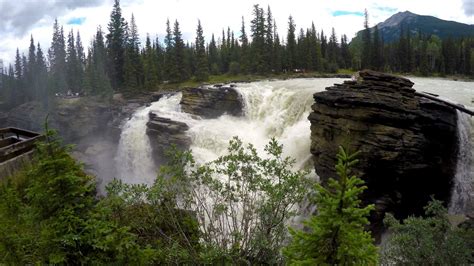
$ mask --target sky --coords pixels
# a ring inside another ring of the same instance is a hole
[[[157,37],[162,41],[165,31],[165,25],[167,18],[171,21],[178,20],[185,40],[194,41],[197,22],[200,18],[207,41],[213,33],[220,37],[223,28],[229,27],[239,36],[243,15],[247,28],[247,34],[250,33],[249,25],[252,18],[253,5],[258,4],[265,9],[270,6],[281,37],[286,38],[288,16],[292,15],[298,28],[309,28],[313,21],[319,33],[322,29],[328,35],[334,26],[337,35],[346,34],[350,40],[363,26],[363,14],[365,7],[369,14],[369,27],[385,20],[395,13],[407,10],[420,15],[427,15],[474,25],[474,0],[293,0],[289,1],[277,0],[260,1],[256,0],[120,0],[123,15],[128,21],[134,13],[140,36],[143,41],[148,33],[153,38]],[[59,23],[64,26],[65,36],[72,29],[80,32],[84,46],[88,47],[91,39],[99,25],[106,31],[114,0],[0,0],[0,58],[4,63],[4,67],[13,60],[17,46],[26,55],[31,34],[37,44],[38,41],[45,53],[51,42],[53,21],[57,18]]]

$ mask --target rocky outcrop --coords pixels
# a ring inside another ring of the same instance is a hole
[[[372,228],[376,233],[382,228],[381,224],[385,212],[392,212],[399,218],[414,214],[420,214],[432,195],[448,203],[456,166],[458,146],[457,135],[457,115],[455,109],[442,103],[416,96],[410,80],[403,78],[371,71],[360,71],[361,81],[349,81],[327,88],[325,92],[314,93],[315,103],[309,116],[311,123],[311,152],[314,156],[315,169],[323,182],[332,177],[336,177],[334,168],[338,146],[342,145],[353,151],[360,151],[360,161],[354,171],[365,180],[368,187],[363,199],[367,203],[375,203],[376,209],[371,218]]]
[[[188,125],[182,122],[176,121],[170,120],[172,119],[157,116],[155,113],[149,113],[149,121],[147,124],[147,130],[146,132],[150,140],[153,151],[153,157],[157,166],[167,162],[166,157],[166,153],[174,144],[179,150],[184,150],[188,149],[191,143],[191,139],[186,135],[186,131],[189,129]]]
[[[243,107],[241,96],[235,89],[230,86],[216,85],[212,87],[201,87],[182,90],[182,98],[180,104],[183,111],[191,114],[198,115],[204,118],[216,118],[224,114],[238,116],[242,115]]]

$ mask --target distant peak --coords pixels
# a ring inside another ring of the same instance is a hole
[[[418,16],[418,15],[411,12],[407,10],[408,11],[400,12],[396,13],[386,20],[385,21],[378,24],[378,28],[391,27],[398,27],[402,21],[403,21],[407,18],[415,17]]]

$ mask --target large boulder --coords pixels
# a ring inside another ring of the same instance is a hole
[[[187,124],[182,122],[172,120],[168,118],[160,117],[150,111],[149,116],[149,121],[147,124],[147,128],[146,132],[150,140],[150,142],[153,152],[153,157],[157,166],[167,162],[166,152],[174,145],[177,148],[181,150],[187,150],[191,144],[191,138],[185,134],[189,128]]]
[[[238,116],[242,115],[243,107],[241,96],[234,88],[225,86],[217,86],[213,87],[203,87],[186,89],[182,91],[182,98],[180,103],[182,111],[192,114],[200,116],[204,118],[216,118],[224,114]]]
[[[432,195],[436,198],[448,202],[456,168],[458,146],[457,129],[457,114],[454,108],[439,102],[417,96],[410,80],[403,78],[371,71],[360,71],[361,81],[349,81],[329,87],[325,91],[314,94],[315,103],[309,116],[311,123],[311,152],[314,157],[314,166],[323,183],[330,178],[336,178],[335,168],[337,148],[340,144],[352,151],[360,151],[360,161],[355,167],[354,171],[365,180],[368,187],[362,199],[367,203],[375,203],[376,210],[371,216],[372,228],[377,235],[382,227],[382,220],[385,212],[393,212],[398,219],[414,214],[420,214]]]

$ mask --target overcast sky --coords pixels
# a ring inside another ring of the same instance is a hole
[[[395,13],[408,10],[421,15],[431,15],[447,20],[451,20],[474,25],[474,0],[314,0],[293,0],[289,1],[275,0],[260,1],[254,0],[122,0],[121,4],[124,17],[128,20],[134,12],[139,32],[143,40],[148,32],[153,38],[157,36],[162,40],[165,30],[165,23],[167,19],[179,21],[184,39],[194,41],[197,22],[200,18],[207,40],[213,32],[217,37],[221,35],[222,28],[230,27],[239,37],[240,33],[241,17],[244,16],[248,34],[253,4],[259,4],[265,8],[270,5],[281,36],[286,36],[288,15],[292,15],[298,28],[308,28],[313,20],[319,33],[322,28],[328,34],[333,26],[338,36],[345,34],[351,39],[362,27],[364,7],[368,10],[370,27],[383,21]],[[3,59],[5,65],[13,60],[16,47],[26,54],[31,33],[44,50],[49,47],[52,36],[52,26],[55,18],[64,26],[66,34],[70,29],[79,30],[85,47],[89,46],[90,39],[100,24],[105,31],[112,10],[113,0],[0,0],[0,59]]]

